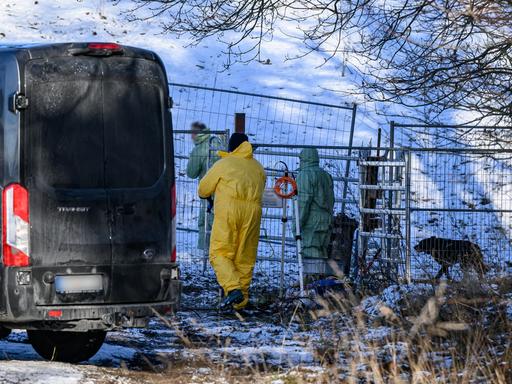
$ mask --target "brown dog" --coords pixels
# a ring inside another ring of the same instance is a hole
[[[429,253],[441,267],[435,278],[438,279],[444,274],[450,279],[449,268],[455,264],[460,263],[462,269],[465,271],[472,267],[481,277],[490,269],[484,264],[482,251],[478,245],[466,240],[456,240],[433,237],[425,239],[421,240],[414,248],[417,252]]]

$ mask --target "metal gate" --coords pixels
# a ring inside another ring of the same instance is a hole
[[[357,104],[330,104],[279,96],[275,96],[244,92],[233,89],[220,89],[180,84],[170,82],[170,91],[173,101],[173,125],[176,130],[188,130],[191,122],[199,120],[203,122],[211,129],[216,131],[233,130],[235,114],[240,113],[245,114],[246,132],[250,137],[252,142],[273,144],[280,143],[302,145],[323,145],[352,146],[354,138],[363,140],[367,140],[367,136],[354,137],[357,108]]]
[[[345,210],[355,216],[357,212],[357,181],[356,158],[352,148],[354,138],[356,105],[333,105],[288,98],[177,84],[170,84],[173,101],[174,150],[176,160],[177,188],[177,213],[178,257],[183,273],[194,279],[204,279],[203,286],[212,291],[217,286],[207,259],[207,252],[197,249],[198,231],[197,222],[202,206],[197,194],[198,180],[189,179],[186,174],[186,165],[194,144],[191,139],[190,123],[202,120],[210,129],[212,134],[226,144],[230,131],[234,131],[235,114],[244,112],[247,132],[255,148],[255,156],[265,167],[267,174],[267,186],[272,185],[276,176],[283,170],[275,165],[280,161],[287,163],[291,171],[295,172],[298,166],[298,156],[301,149],[316,144],[322,158],[322,165],[334,176],[337,196],[337,211]],[[285,246],[283,251],[282,244],[283,234],[282,209],[265,208],[261,227],[260,242],[251,290],[256,294],[258,300],[274,295],[279,289],[293,287],[298,281],[295,241],[291,233],[291,220],[284,230]],[[295,143],[294,145],[278,144],[280,140]],[[347,143],[338,146],[328,145],[334,143]]]

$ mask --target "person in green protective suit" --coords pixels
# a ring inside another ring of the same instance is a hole
[[[334,200],[334,193],[333,180],[330,174],[328,173],[319,166],[319,155],[317,149],[313,148],[304,148],[300,154],[300,168],[297,177],[297,182],[299,213],[299,221],[302,240],[303,258],[328,258],[328,247],[331,235],[331,227],[333,218]]]
[[[195,145],[194,149],[190,152],[189,160],[187,166],[187,175],[189,178],[201,180],[214,163],[220,158],[217,153],[219,150],[223,149],[222,144],[219,138],[211,135],[209,130],[204,123],[199,122],[195,122],[191,124],[192,138]],[[206,212],[208,204],[207,200],[201,200],[200,209],[198,220],[198,229],[199,231],[197,248],[203,250],[209,248],[209,244],[206,244]],[[208,215],[208,230],[211,230],[213,219],[213,212]]]

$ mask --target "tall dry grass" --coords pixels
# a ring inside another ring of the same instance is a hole
[[[510,304],[510,280],[496,281],[492,288],[487,284],[472,280],[463,283],[453,284],[441,283],[431,297],[420,297],[414,292],[404,295],[397,308],[392,308],[382,303],[377,303],[379,316],[369,316],[362,307],[360,299],[349,293],[334,293],[317,300],[320,308],[309,311],[309,315],[315,324],[324,324],[322,342],[311,346],[325,370],[320,380],[325,382],[372,383],[512,383],[512,334],[507,310]],[[382,336],[374,337],[376,329],[384,332]],[[326,319],[331,322],[328,327]]]
[[[306,305],[304,300],[290,301],[275,307],[274,320],[287,330],[298,324],[301,334],[312,334],[305,347],[314,357],[318,370],[289,361],[279,365],[267,364],[263,351],[261,362],[257,363],[248,356],[241,356],[238,362],[231,356],[211,352],[232,346],[232,339],[221,337],[207,339],[195,337],[193,329],[183,329],[183,324],[171,321],[167,324],[175,330],[186,351],[194,351],[193,358],[174,361],[169,366],[169,371],[191,367],[208,367],[211,373],[204,379],[209,382],[264,383],[416,383],[512,383],[512,331],[510,321],[512,314],[512,278],[485,282],[470,280],[459,283],[443,283],[431,289],[431,293],[409,287],[402,291],[399,300],[391,305],[354,294],[348,286],[341,292],[335,292],[314,298],[314,306]],[[369,312],[368,302],[373,303],[374,308]],[[246,321],[242,315],[237,321]]]

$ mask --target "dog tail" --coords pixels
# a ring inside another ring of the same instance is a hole
[[[482,274],[485,274],[489,272],[490,268],[484,263],[484,259],[483,254],[479,246],[475,244],[472,246],[474,246],[476,253],[478,256],[477,265],[479,269],[479,273],[481,271]]]

